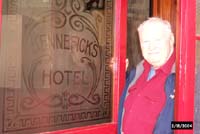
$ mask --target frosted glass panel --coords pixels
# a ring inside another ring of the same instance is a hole
[[[109,66],[113,53],[113,0],[97,0],[99,1],[88,0],[3,0],[2,32],[1,33],[0,66],[0,134],[6,133],[13,134],[19,133],[24,134],[49,131],[109,122],[111,121],[112,111],[112,71]]]

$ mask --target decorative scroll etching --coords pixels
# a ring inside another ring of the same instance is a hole
[[[86,1],[82,0],[39,0],[31,2],[28,0],[10,0],[3,1],[4,11],[2,27],[2,47],[0,55],[0,70],[0,89],[1,98],[0,103],[1,111],[0,109],[1,118],[0,116],[1,133],[8,133],[13,134],[17,132],[23,134],[56,130],[82,126],[107,122],[111,122],[111,115],[112,109],[111,104],[112,96],[112,74],[109,65],[113,50],[113,4],[112,0],[90,0]]]

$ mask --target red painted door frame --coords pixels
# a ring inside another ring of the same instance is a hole
[[[177,64],[176,69],[176,90],[175,95],[176,93],[175,102],[175,120],[178,121],[194,121],[194,98],[195,66],[195,38],[196,10],[196,0],[178,0],[178,10],[177,15],[178,19],[177,24],[177,34],[176,59]],[[181,134],[188,133],[193,133],[193,130],[177,130],[179,131],[175,131],[175,133]]]
[[[77,128],[62,130],[51,132],[47,132],[50,134],[116,134],[117,132],[117,123],[118,109],[119,97],[125,82],[125,67],[126,47],[126,29],[127,17],[126,19],[127,13],[127,0],[115,0],[114,3],[114,29],[113,33],[114,33],[113,43],[114,41],[114,50],[113,77],[113,105],[112,112],[113,110],[112,118],[112,122],[103,124],[100,124]],[[0,0],[0,29],[1,31],[2,7],[2,1],[4,0]]]

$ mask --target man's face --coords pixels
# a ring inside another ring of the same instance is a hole
[[[162,29],[162,26],[156,25],[157,26],[153,26],[145,27],[145,29],[141,32],[139,33],[141,49],[142,49],[142,53],[144,58],[145,59],[156,69],[160,67],[166,63],[171,54],[173,50],[173,46],[174,42],[173,34],[167,34],[167,32]]]

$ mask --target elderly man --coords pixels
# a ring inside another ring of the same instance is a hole
[[[121,98],[120,104],[118,133],[121,134],[170,134],[174,132],[171,129],[171,121],[173,120],[174,106],[174,91],[175,69],[174,64],[175,60],[174,43],[174,36],[172,32],[171,27],[168,21],[163,20],[159,18],[153,17],[145,21],[139,26],[138,30],[141,48],[144,59],[142,62],[137,65],[136,69],[132,70],[127,78],[126,85]]]

